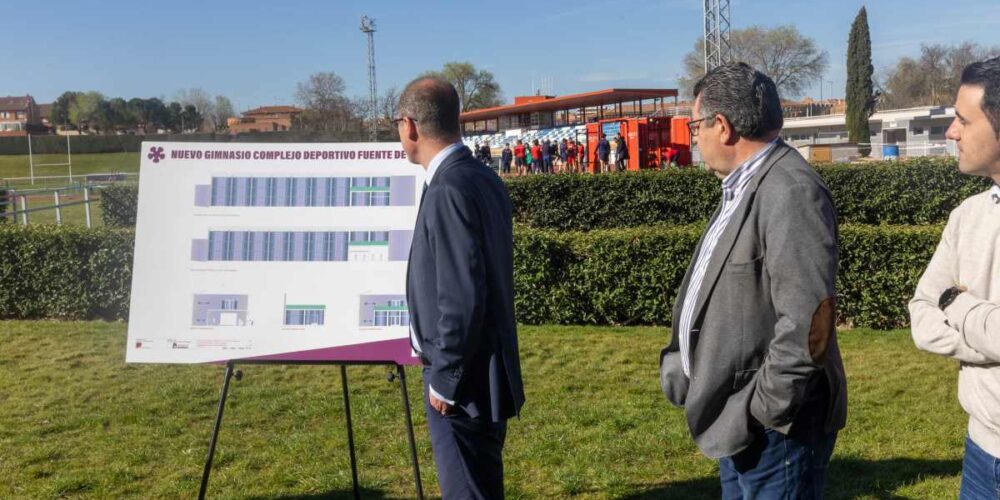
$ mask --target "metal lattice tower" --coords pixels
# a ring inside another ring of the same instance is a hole
[[[378,112],[377,99],[376,76],[374,46],[375,20],[366,16],[362,16],[360,30],[367,35],[368,45],[369,88],[370,93],[369,128],[369,140],[372,142],[377,142],[377,132]]]
[[[704,60],[706,73],[712,69],[732,60],[732,49],[730,41],[730,0],[704,0]]]

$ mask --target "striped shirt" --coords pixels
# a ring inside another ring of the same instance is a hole
[[[736,208],[740,204],[747,185],[764,162],[769,152],[775,147],[776,139],[764,147],[727,176],[722,183],[722,206],[718,216],[708,228],[701,248],[696,258],[684,301],[679,324],[679,343],[683,372],[690,378],[690,335],[697,298],[712,254],[719,240]]]

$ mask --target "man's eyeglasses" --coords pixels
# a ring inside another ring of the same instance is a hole
[[[710,120],[714,120],[714,117],[707,117],[696,120],[689,121],[687,125],[689,129],[690,137],[697,137],[700,130],[700,122]]]

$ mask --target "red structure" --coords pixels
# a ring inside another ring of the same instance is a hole
[[[556,97],[541,95],[516,97],[514,104],[471,111],[462,114],[460,118],[464,135],[485,141],[495,148],[524,136],[531,138],[545,138],[548,131],[567,131],[566,127],[574,127],[573,135],[582,140],[582,129],[585,124],[588,166],[591,172],[600,172],[595,166],[596,146],[601,130],[605,132],[611,141],[620,131],[629,147],[628,169],[659,168],[672,160],[681,165],[690,164],[690,140],[686,124],[690,118],[673,115],[690,112],[688,107],[678,108],[676,89],[606,89],[598,91]],[[668,98],[674,102],[667,103]]]
[[[614,151],[616,137],[620,135],[626,142],[628,153],[627,169],[632,171],[661,168],[675,161],[679,165],[689,165],[691,161],[691,147],[688,127],[689,117],[678,117],[658,117],[624,118],[604,120],[587,124],[587,149],[590,159],[588,166],[590,172],[599,174],[600,170],[597,160],[597,145],[601,135],[605,135]]]

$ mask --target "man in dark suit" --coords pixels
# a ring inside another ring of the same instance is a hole
[[[772,79],[741,62],[713,68],[695,87],[694,119],[689,126],[709,171],[722,179],[722,200],[700,241],[673,308],[673,340],[660,354],[661,385],[669,401],[684,408],[689,430],[700,449],[709,457],[719,459],[723,499],[821,498],[826,470],[838,432],[846,422],[846,381],[835,332],[835,278],[837,270],[837,218],[828,190],[810,164],[778,138],[783,122],[778,93]]]
[[[616,154],[616,170],[620,172],[627,170],[629,155],[628,148],[623,136],[619,134],[616,138],[616,144],[615,148]]]
[[[511,167],[511,163],[513,158],[513,153],[509,145],[509,143],[505,143],[503,149],[501,153],[501,174],[510,174]]]
[[[502,453],[509,418],[518,415],[524,401],[514,314],[513,279],[512,206],[506,188],[496,173],[477,160],[460,141],[459,96],[448,81],[429,77],[416,79],[401,92],[396,121],[403,149],[411,162],[422,165],[428,172],[415,226],[407,275],[407,297],[411,321],[411,344],[422,360],[428,424],[443,499],[503,499],[503,476]]]

